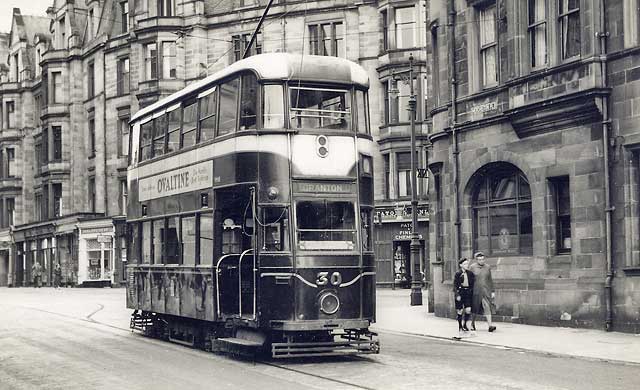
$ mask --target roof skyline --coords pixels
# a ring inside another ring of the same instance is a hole
[[[53,0],[31,0],[26,2],[22,0],[4,0],[0,2],[0,33],[10,33],[13,13],[13,8],[19,8],[23,16],[28,16],[47,17],[46,12],[47,8],[53,5]]]

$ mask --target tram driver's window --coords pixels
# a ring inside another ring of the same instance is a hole
[[[263,209],[262,217],[262,221],[260,221],[263,227],[263,245],[262,249],[265,251],[289,251],[289,226],[288,209],[283,207],[268,207]]]
[[[296,205],[296,215],[298,246],[300,250],[351,250],[355,249],[356,237],[355,212],[353,201],[310,200],[308,201],[299,201]]]
[[[258,91],[259,87],[255,75],[250,74],[242,76],[240,111],[240,130],[248,130],[256,128],[256,119]]]
[[[284,104],[283,85],[265,85],[263,88],[262,111],[262,120],[264,129],[278,129],[284,127]]]
[[[351,128],[351,120],[350,93],[344,90],[317,88],[310,88],[290,87],[290,118],[292,128],[319,128],[343,130],[347,130]]]

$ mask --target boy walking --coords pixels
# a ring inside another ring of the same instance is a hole
[[[459,327],[459,332],[465,332],[469,331],[467,324],[471,311],[471,306],[472,302],[475,277],[473,273],[469,271],[469,260],[465,258],[461,258],[459,261],[459,268],[454,277],[454,287],[455,305]]]

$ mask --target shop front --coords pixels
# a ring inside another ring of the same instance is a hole
[[[8,286],[12,286],[12,271],[12,241],[10,232],[8,229],[0,232],[0,287]]]
[[[115,229],[111,218],[105,219],[97,219],[78,223],[78,232],[79,236],[78,247],[78,284],[85,286],[111,286],[114,282],[114,237]]]
[[[374,217],[376,243],[375,241],[377,284],[381,286],[386,286],[394,288],[409,288],[412,279],[411,270],[411,255],[410,248],[412,227],[411,226],[411,205],[395,205],[386,207],[377,207]],[[418,223],[417,230],[420,243],[420,257],[421,281],[428,280],[429,262],[425,261],[428,250],[428,225],[429,217],[427,205],[418,205]]]

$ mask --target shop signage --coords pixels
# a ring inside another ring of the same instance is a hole
[[[113,227],[111,226],[107,226],[107,227],[87,228],[82,229],[82,234],[89,235],[87,234],[92,234],[109,233],[113,232]]]
[[[202,189],[213,187],[213,165],[211,161],[207,161],[184,168],[174,170],[139,180],[139,200],[144,201]]]
[[[470,111],[473,113],[483,113],[491,111],[497,110],[497,102],[488,102],[486,103],[480,104],[472,106]]]
[[[106,235],[101,235],[97,236],[97,241],[101,243],[110,243],[111,241],[111,237]]]
[[[345,193],[350,194],[355,192],[355,186],[351,183],[344,183],[322,182],[311,183],[307,182],[294,182],[294,191],[300,193],[314,193],[318,194],[329,193]]]
[[[100,259],[90,259],[90,265],[92,266],[96,266],[100,265]]]
[[[394,222],[411,220],[411,206],[399,206],[392,208],[386,208],[376,209],[374,216],[374,223]],[[429,221],[429,208],[427,204],[422,206],[418,206],[418,211],[417,216],[419,221]]]
[[[411,223],[402,223],[400,226],[400,230],[394,236],[394,240],[409,240],[412,238],[411,231]],[[422,235],[418,233],[418,239],[422,239]]]

